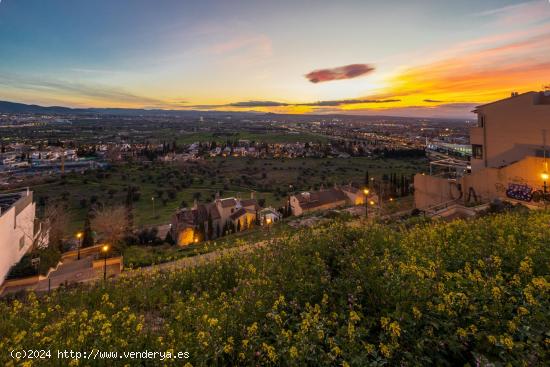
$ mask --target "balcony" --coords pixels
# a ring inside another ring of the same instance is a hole
[[[473,127],[469,129],[470,139],[470,144],[483,145],[483,136],[484,132],[482,127]]]

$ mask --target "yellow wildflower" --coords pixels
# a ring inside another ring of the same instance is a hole
[[[503,336],[501,336],[500,341],[506,348],[506,349],[510,350],[512,349],[514,345],[513,341],[511,337],[507,335]]]
[[[389,326],[389,330],[394,337],[399,337],[401,332],[401,330],[399,324],[395,321],[393,321]]]
[[[268,357],[271,362],[275,362],[277,360],[277,356],[275,352],[275,348],[273,346],[269,345],[266,343],[262,343],[262,347],[265,352],[266,352]]]
[[[525,307],[521,306],[519,307],[518,307],[517,311],[518,315],[523,316],[523,315],[527,315],[529,312]]]
[[[295,358],[298,356],[298,351],[296,347],[294,346],[292,346],[289,351],[290,353],[290,357],[294,359]]]
[[[384,343],[380,343],[379,346],[380,351],[383,356],[387,358],[389,358],[391,354],[390,348],[385,344]]]
[[[501,291],[499,287],[493,287],[492,290],[492,295],[495,300],[500,300],[501,296]]]

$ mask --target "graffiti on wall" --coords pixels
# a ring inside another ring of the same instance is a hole
[[[509,183],[506,192],[506,196],[513,199],[529,202],[533,199],[533,189],[529,186],[525,184],[517,184]]]

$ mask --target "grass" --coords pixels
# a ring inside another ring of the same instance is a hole
[[[244,366],[267,365],[298,366],[522,365],[543,366],[549,361],[550,251],[548,247],[550,212],[496,214],[471,221],[437,222],[414,225],[402,223],[354,225],[336,220],[314,228],[287,232],[270,245],[250,253],[218,258],[214,262],[188,269],[150,272],[132,271],[129,276],[97,285],[57,291],[40,298],[33,295],[0,302],[0,344],[2,350],[41,349],[87,351],[94,349],[105,351],[151,350],[189,353],[189,359],[162,361],[168,365],[219,366],[235,365]],[[0,363],[14,363],[8,353],[1,353]],[[143,365],[159,365],[158,358],[139,361]],[[87,365],[104,366],[105,360],[86,360]],[[133,363],[128,359],[110,360],[109,365]],[[68,360],[56,360],[54,364],[77,364]]]
[[[257,243],[275,238],[283,234],[289,228],[286,223],[281,222],[274,225],[269,228],[265,227],[254,227],[249,230],[229,235],[217,239],[181,247],[174,245],[165,244],[157,246],[128,246],[123,252],[125,267],[134,268],[159,264],[223,249]]]
[[[367,169],[371,177],[379,178],[384,174],[392,173],[411,175],[426,166],[425,160],[409,160],[375,159],[364,157],[344,159],[318,159],[308,158],[286,159],[253,159],[232,157],[211,159],[198,163],[177,165],[158,163],[147,166],[136,164],[120,164],[105,172],[89,172],[85,174],[67,174],[65,179],[53,178],[47,182],[33,187],[35,198],[47,197],[50,202],[61,201],[66,204],[70,215],[70,231],[76,231],[82,228],[90,201],[93,196],[106,205],[121,205],[125,203],[127,186],[132,185],[138,187],[141,194],[139,201],[134,202],[135,225],[140,226],[158,225],[168,223],[174,212],[183,201],[192,206],[195,194],[200,193],[200,201],[210,201],[218,190],[224,197],[235,196],[248,197],[253,190],[257,193],[256,197],[265,199],[266,205],[278,207],[284,204],[288,189],[299,191],[308,190],[323,184],[327,187],[334,183],[363,182]],[[173,199],[164,194],[165,202],[157,196],[156,190],[166,191],[175,190]],[[80,203],[83,199],[87,201],[83,207]],[[185,183],[185,187],[176,187]],[[153,210],[153,196],[155,201]]]

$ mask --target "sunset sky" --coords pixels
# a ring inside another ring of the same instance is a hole
[[[509,96],[511,91],[540,90],[550,83],[550,2],[546,0],[523,1],[469,0],[452,1],[282,0],[199,1],[177,0],[0,0],[0,99],[17,102],[80,107],[127,107],[181,109],[253,110],[287,113],[339,113],[459,117],[468,116],[475,105]]]

